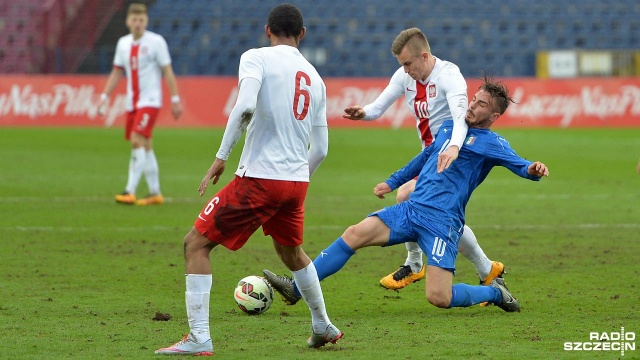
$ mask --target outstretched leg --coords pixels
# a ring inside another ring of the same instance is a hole
[[[348,261],[358,248],[370,246],[382,246],[388,243],[390,233],[390,229],[376,216],[370,216],[362,221],[358,224],[350,227],[336,240],[327,248],[321,251],[319,255],[313,262],[317,271],[319,282],[339,271]],[[287,304],[294,305],[300,298],[300,293],[297,281],[293,282],[285,277],[279,276],[268,270],[263,271],[265,276],[272,285],[276,291],[280,293]]]

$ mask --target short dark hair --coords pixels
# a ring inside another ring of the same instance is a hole
[[[489,94],[491,98],[493,110],[497,112],[501,115],[505,112],[510,103],[516,103],[510,95],[509,97],[509,90],[507,86],[501,81],[497,81],[492,77],[483,72],[483,83],[479,86],[478,90],[483,90]]]
[[[301,11],[293,5],[288,3],[283,3],[273,8],[270,13],[268,19],[268,25],[272,34],[278,37],[298,37],[302,31],[303,26],[303,17]]]

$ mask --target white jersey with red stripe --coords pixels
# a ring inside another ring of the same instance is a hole
[[[309,181],[309,152],[310,134],[313,126],[327,126],[326,111],[326,88],[324,82],[313,65],[309,63],[295,47],[284,45],[247,50],[241,57],[239,68],[239,83],[248,78],[257,79],[261,84],[253,117],[248,125],[245,142],[236,175],[277,180]]]
[[[433,140],[443,122],[450,119],[464,121],[464,117],[468,107],[467,84],[458,67],[452,63],[434,57],[436,61],[433,69],[428,78],[423,81],[416,81],[400,67],[393,75],[388,85],[373,103],[363,106],[366,113],[365,120],[373,120],[379,118],[401,95],[405,95],[406,102],[415,116],[417,129],[423,147],[429,146]],[[466,133],[466,128],[461,138],[451,140],[451,144],[461,147]]]
[[[132,34],[121,37],[117,44],[113,63],[115,67],[123,68],[127,77],[127,95],[126,108],[128,112],[138,108],[149,107],[160,108],[162,104],[162,88],[161,81],[163,73],[161,68],[172,63],[167,44],[164,38],[160,35],[147,30],[140,39],[134,41]]]

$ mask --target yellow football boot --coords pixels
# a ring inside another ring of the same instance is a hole
[[[419,273],[413,273],[411,267],[408,265],[403,265],[397,270],[381,279],[380,282],[381,286],[391,290],[398,290],[403,288],[410,284],[420,280],[424,278],[426,273],[426,268],[424,264],[421,269]]]

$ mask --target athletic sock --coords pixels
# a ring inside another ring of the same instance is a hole
[[[474,233],[469,227],[465,225],[459,243],[459,252],[475,266],[481,280],[483,280],[488,276],[491,271],[492,265],[491,260],[486,255],[478,243]]]
[[[294,280],[298,285],[302,298],[304,299],[308,306],[312,316],[312,325],[314,333],[322,334],[331,323],[327,314],[324,299],[317,272],[313,262],[311,262],[308,266],[300,270],[294,271],[292,272]]]
[[[138,148],[132,149],[129,167],[128,177],[128,181],[126,186],[125,191],[131,194],[135,194],[138,184],[143,172],[145,165],[146,160],[146,156],[145,149],[142,147]]]
[[[159,175],[159,169],[156,157],[153,149],[149,149],[151,150],[146,151],[146,157],[144,169],[144,173],[150,194],[161,194],[160,190]]]
[[[413,273],[419,273],[421,270],[423,265],[422,252],[417,242],[406,242],[405,245],[408,251],[404,266],[408,266],[407,265],[411,267]]]
[[[500,291],[494,287],[478,285],[474,286],[462,283],[459,283],[452,286],[452,297],[450,307],[467,307],[484,302],[499,303],[502,299],[502,295]]]
[[[209,306],[210,294],[212,283],[212,275],[192,274],[186,274],[186,290],[185,294],[187,313],[190,331],[198,343],[203,343],[210,339],[209,316]]]
[[[319,281],[321,281],[327,277],[335,273],[341,269],[355,252],[344,241],[340,236],[339,238],[330,245],[327,249],[323,250],[313,262],[316,270]],[[294,289],[296,294],[300,295],[300,293],[294,281]]]

